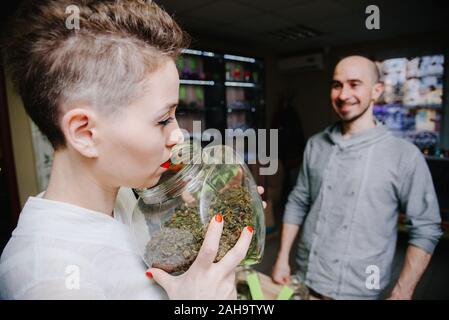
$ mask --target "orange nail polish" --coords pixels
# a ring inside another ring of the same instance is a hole
[[[253,227],[251,226],[247,226],[247,230],[251,233],[253,232]]]
[[[221,223],[223,218],[221,214],[219,213],[217,213],[215,217],[215,220],[219,223]]]
[[[147,271],[146,274],[148,278],[153,279],[153,276],[151,272],[149,271]]]

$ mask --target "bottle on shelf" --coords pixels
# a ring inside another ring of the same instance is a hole
[[[232,72],[231,65],[228,63],[226,63],[226,73],[225,75],[226,81],[232,81]]]
[[[241,81],[241,70],[240,66],[236,66],[236,68],[234,70],[234,80],[239,81]]]
[[[247,70],[244,72],[244,81],[249,82],[251,81],[251,72]]]

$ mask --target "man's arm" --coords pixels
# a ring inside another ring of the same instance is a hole
[[[282,228],[281,245],[279,249],[278,257],[283,257],[283,258],[287,257],[287,261],[290,254],[290,251],[294,242],[299,231],[299,225],[295,224],[284,223],[283,225],[282,223]]]
[[[289,264],[289,258],[291,249],[295,239],[299,231],[299,225],[284,223],[282,227],[281,243],[276,262],[273,268],[272,278],[276,282],[281,284],[285,284],[289,282],[291,272]]]
[[[439,240],[442,235],[440,210],[431,175],[424,158],[420,152],[415,157],[411,158],[411,166],[404,166],[405,170],[401,175],[402,179],[402,186],[400,190],[400,202],[401,208],[406,214],[408,227],[410,236],[408,248],[406,254],[404,265],[399,278],[390,296],[391,299],[411,299],[414,291],[431,258],[433,252]]]
[[[299,231],[299,225],[290,224],[286,223],[283,223],[282,229],[281,242],[280,249],[278,255],[279,258],[286,259],[286,261],[288,261],[289,255],[294,241]]]
[[[429,263],[431,258],[431,254],[427,252],[422,249],[412,245],[409,245],[406,253],[404,265],[400,274],[400,276],[388,299],[395,300],[407,300],[412,299],[413,293],[418,283],[427,267]]]
[[[302,223],[309,210],[310,206],[309,176],[308,173],[308,156],[310,145],[311,144],[307,143],[303,157],[303,162],[298,176],[297,183],[289,195],[284,214],[280,247],[275,265],[274,264],[272,275],[273,280],[278,283],[285,284],[289,281],[290,275],[289,256],[294,241],[299,231],[299,227]]]

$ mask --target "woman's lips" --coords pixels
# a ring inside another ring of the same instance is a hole
[[[179,171],[183,168],[183,164],[177,164],[170,161],[172,160],[167,160],[167,161],[160,165],[160,167],[164,168],[168,170],[170,170],[174,172],[178,172]]]
[[[167,161],[161,164],[160,166],[166,169],[167,169],[171,166],[171,162],[172,161],[168,160]]]
[[[171,159],[173,155],[174,154],[170,153],[169,158],[168,160],[160,165],[160,167],[167,169],[172,165]]]

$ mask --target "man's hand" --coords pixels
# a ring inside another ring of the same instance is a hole
[[[390,297],[386,300],[410,300],[412,299],[413,291],[412,289],[402,287],[398,282],[393,289],[390,295]]]
[[[276,263],[273,268],[272,274],[272,278],[274,282],[281,284],[286,284],[290,281],[290,277],[291,271],[289,263],[289,259],[291,248],[299,230],[299,225],[284,223],[282,226],[281,244]]]
[[[400,275],[398,281],[392,291],[388,300],[408,300],[412,299],[413,293],[422,275],[427,267],[429,262],[431,258],[431,254],[427,252],[422,249],[412,245],[408,245],[403,268]]]
[[[272,271],[272,277],[273,281],[279,284],[285,284],[289,283],[290,279],[291,270],[289,264],[288,257],[278,257]]]
[[[264,188],[262,186],[258,186],[257,189],[258,192],[261,196],[264,192]],[[263,207],[265,210],[267,206],[267,205],[265,201],[262,201]]]

